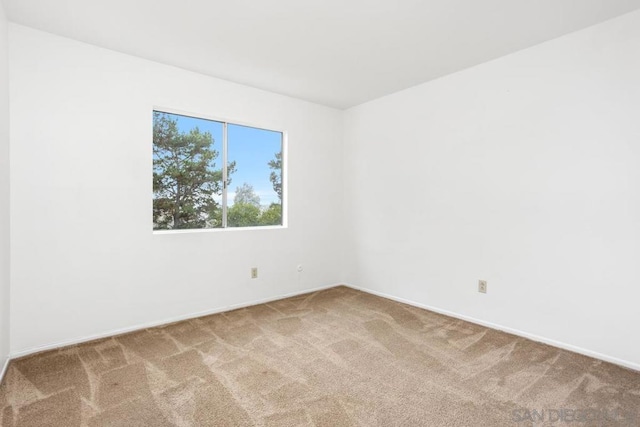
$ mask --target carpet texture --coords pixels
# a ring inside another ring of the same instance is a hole
[[[46,352],[13,361],[0,388],[2,426],[245,426],[411,426],[640,425],[640,373],[497,331],[343,287],[338,287],[315,293]],[[591,417],[592,422],[568,423],[580,417]]]

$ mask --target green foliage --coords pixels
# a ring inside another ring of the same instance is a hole
[[[221,208],[213,197],[222,193],[222,170],[216,167],[215,160],[220,154],[213,149],[214,139],[209,132],[201,132],[197,127],[187,132],[179,132],[177,125],[177,120],[167,113],[154,112],[153,129],[153,220],[155,229],[180,229],[221,227]],[[235,162],[228,165],[229,177],[235,170]]]
[[[279,203],[272,203],[262,214],[260,220],[262,225],[282,225],[282,152],[277,152],[273,160],[269,161],[268,165],[271,170],[270,179],[274,190],[277,194],[279,199]]]
[[[260,205],[260,199],[251,185],[245,182],[241,186],[237,187],[234,199],[234,204],[228,209],[227,216],[227,224],[231,227],[243,227],[256,226],[260,225],[260,218],[261,214]]]
[[[227,216],[227,222],[229,227],[247,227],[260,225],[260,207],[247,203],[235,203],[228,209]]]
[[[274,190],[277,194],[281,205],[282,201],[282,152],[277,152],[275,156],[274,160],[269,161],[268,165],[272,170],[270,174],[270,180],[272,184]]]
[[[260,221],[260,225],[282,225],[282,208],[281,204],[277,203],[273,203],[261,214]]]
[[[278,225],[282,225],[282,211],[281,204],[277,203],[272,203],[266,210],[262,211],[260,204],[260,199],[250,184],[246,183],[236,189],[236,193],[234,199],[234,204],[228,209],[227,216],[227,222],[229,227],[246,227],[255,226]]]

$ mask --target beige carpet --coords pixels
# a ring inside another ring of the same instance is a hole
[[[226,313],[204,317],[27,357],[12,362],[0,391],[2,426],[229,426],[240,425],[289,426],[306,425],[329,426],[495,426],[532,425],[529,419],[544,420],[533,425],[639,425],[640,397],[640,373],[496,331],[343,287],[336,288]],[[591,417],[609,420],[603,423],[568,423],[569,417]]]

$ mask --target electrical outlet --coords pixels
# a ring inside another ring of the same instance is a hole
[[[257,267],[253,267],[252,269],[251,267],[251,277],[252,279],[256,279],[258,276],[258,269]]]
[[[487,281],[485,280],[479,280],[478,283],[478,292],[487,294]]]

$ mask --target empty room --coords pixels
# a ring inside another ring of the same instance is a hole
[[[0,0],[0,426],[120,427],[277,426],[640,426],[640,0],[350,0],[342,1]]]

